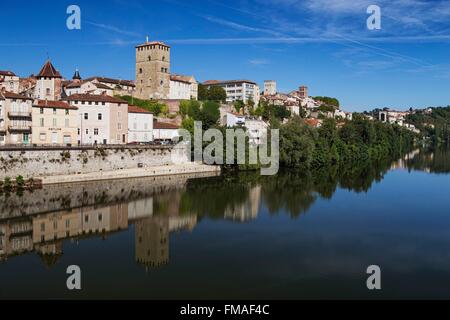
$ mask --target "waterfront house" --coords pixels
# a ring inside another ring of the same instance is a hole
[[[78,108],[70,105],[67,102],[61,101],[37,100],[33,105],[32,112],[32,143],[38,145],[77,145],[78,112]]]
[[[28,97],[7,91],[3,88],[0,92],[0,145],[29,145],[31,141],[31,130],[32,108],[32,103],[33,99]]]
[[[15,93],[19,93],[19,77],[11,71],[4,71],[0,70],[0,90],[3,88],[7,91]]]
[[[106,144],[126,144],[128,141],[128,103],[121,99],[103,94],[99,95],[87,94],[74,94],[64,99],[71,105],[78,108],[78,134],[77,143],[81,145]]]
[[[128,139],[129,143],[145,143],[153,140],[153,114],[147,110],[134,106],[128,106]]]
[[[158,122],[155,118],[153,125],[153,140],[158,141],[169,141],[173,140],[178,137],[179,137],[179,126],[170,123]]]

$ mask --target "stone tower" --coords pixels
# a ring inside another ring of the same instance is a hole
[[[44,100],[49,100],[53,101],[61,99],[62,89],[62,77],[61,75],[52,64],[50,60],[47,60],[39,73],[36,77],[37,80],[36,84],[34,98]]]
[[[136,97],[142,99],[169,99],[170,85],[170,46],[167,45],[161,42],[149,42],[147,37],[147,41],[143,44],[136,46]]]

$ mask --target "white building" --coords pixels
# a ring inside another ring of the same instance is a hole
[[[262,144],[263,138],[267,137],[268,124],[262,120],[254,117],[250,117],[238,114],[232,113],[227,113],[227,127],[241,127],[245,128],[247,133],[249,137],[249,142],[257,145]]]
[[[153,140],[158,141],[171,141],[179,137],[179,127],[173,124],[168,123],[158,122],[154,119],[153,128]]]
[[[104,84],[98,82],[90,81],[75,80],[71,83],[67,85],[64,89],[67,96],[70,96],[74,94],[91,94],[96,95],[105,94],[109,96],[114,96],[114,90],[110,87]]]
[[[147,110],[134,106],[128,106],[128,139],[129,143],[145,143],[153,140],[153,114]]]
[[[190,99],[198,100],[198,83],[193,76],[171,75],[170,78],[169,99],[176,100],[192,100]]]
[[[0,69],[0,90],[4,88],[6,91],[18,94],[19,92],[19,81],[20,83],[19,77],[14,74],[13,72],[9,71],[1,71]]]
[[[277,91],[277,85],[276,81],[272,80],[268,80],[264,81],[264,94],[265,96],[269,96],[276,95]]]
[[[126,101],[113,97],[105,95],[75,94],[66,98],[70,105],[78,107],[79,116],[78,117],[78,144],[84,145],[101,144],[126,144],[128,141],[128,104]]]
[[[48,59],[41,69],[39,73],[36,77],[36,85],[34,89],[34,99],[56,101],[61,98],[62,90],[62,77],[60,73],[56,69]]]
[[[215,86],[223,87],[226,92],[227,96],[226,103],[231,103],[237,101],[243,101],[246,105],[249,101],[253,101],[257,105],[260,99],[260,88],[255,82],[247,80],[233,80],[223,81],[213,80],[209,80],[203,83],[203,84],[209,88]]]
[[[228,112],[226,115],[226,123],[227,127],[233,127],[238,126],[245,125],[246,117],[247,116],[235,113]]]

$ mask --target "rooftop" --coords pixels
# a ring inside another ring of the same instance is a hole
[[[62,78],[61,74],[60,74],[52,64],[50,60],[47,60],[37,76],[38,77],[58,78]]]
[[[4,71],[0,70],[0,76],[16,76],[16,74],[12,73],[14,72],[8,71]]]
[[[34,104],[34,107],[45,108],[63,109],[70,110],[78,110],[78,108],[73,106],[71,106],[67,103],[63,101],[54,101],[42,100],[38,100],[37,103]]]
[[[123,80],[110,78],[94,76],[95,77],[91,77],[84,80],[87,81],[89,81],[96,80],[100,82],[113,84],[118,85],[123,85],[128,86],[135,87],[135,84],[130,80]]]
[[[2,90],[4,91],[0,91],[0,100],[11,99],[29,100],[33,100],[33,99],[22,95]]]
[[[124,100],[114,97],[109,96],[105,94],[98,95],[88,94],[76,94],[69,96],[64,100],[71,101],[78,101],[99,102],[104,102],[113,103],[128,104],[128,102]]]
[[[153,129],[169,129],[176,130],[180,128],[179,126],[173,124],[161,122],[154,121]]]
[[[130,105],[129,104],[128,111],[130,113],[135,113],[148,114],[152,114],[151,112],[142,108],[136,106]]]
[[[203,85],[210,85],[229,84],[233,84],[244,83],[248,83],[256,85],[258,84],[254,81],[242,79],[244,80],[209,80],[204,82]]]

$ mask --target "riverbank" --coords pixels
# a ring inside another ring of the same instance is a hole
[[[213,173],[220,174],[221,170],[220,166],[212,166],[194,163],[189,163],[185,164],[179,164],[130,169],[126,169],[113,171],[99,172],[94,172],[81,174],[59,175],[42,177],[40,178],[42,185],[47,185],[62,184],[84,182],[110,180],[131,179],[164,176],[179,175],[201,173]]]

